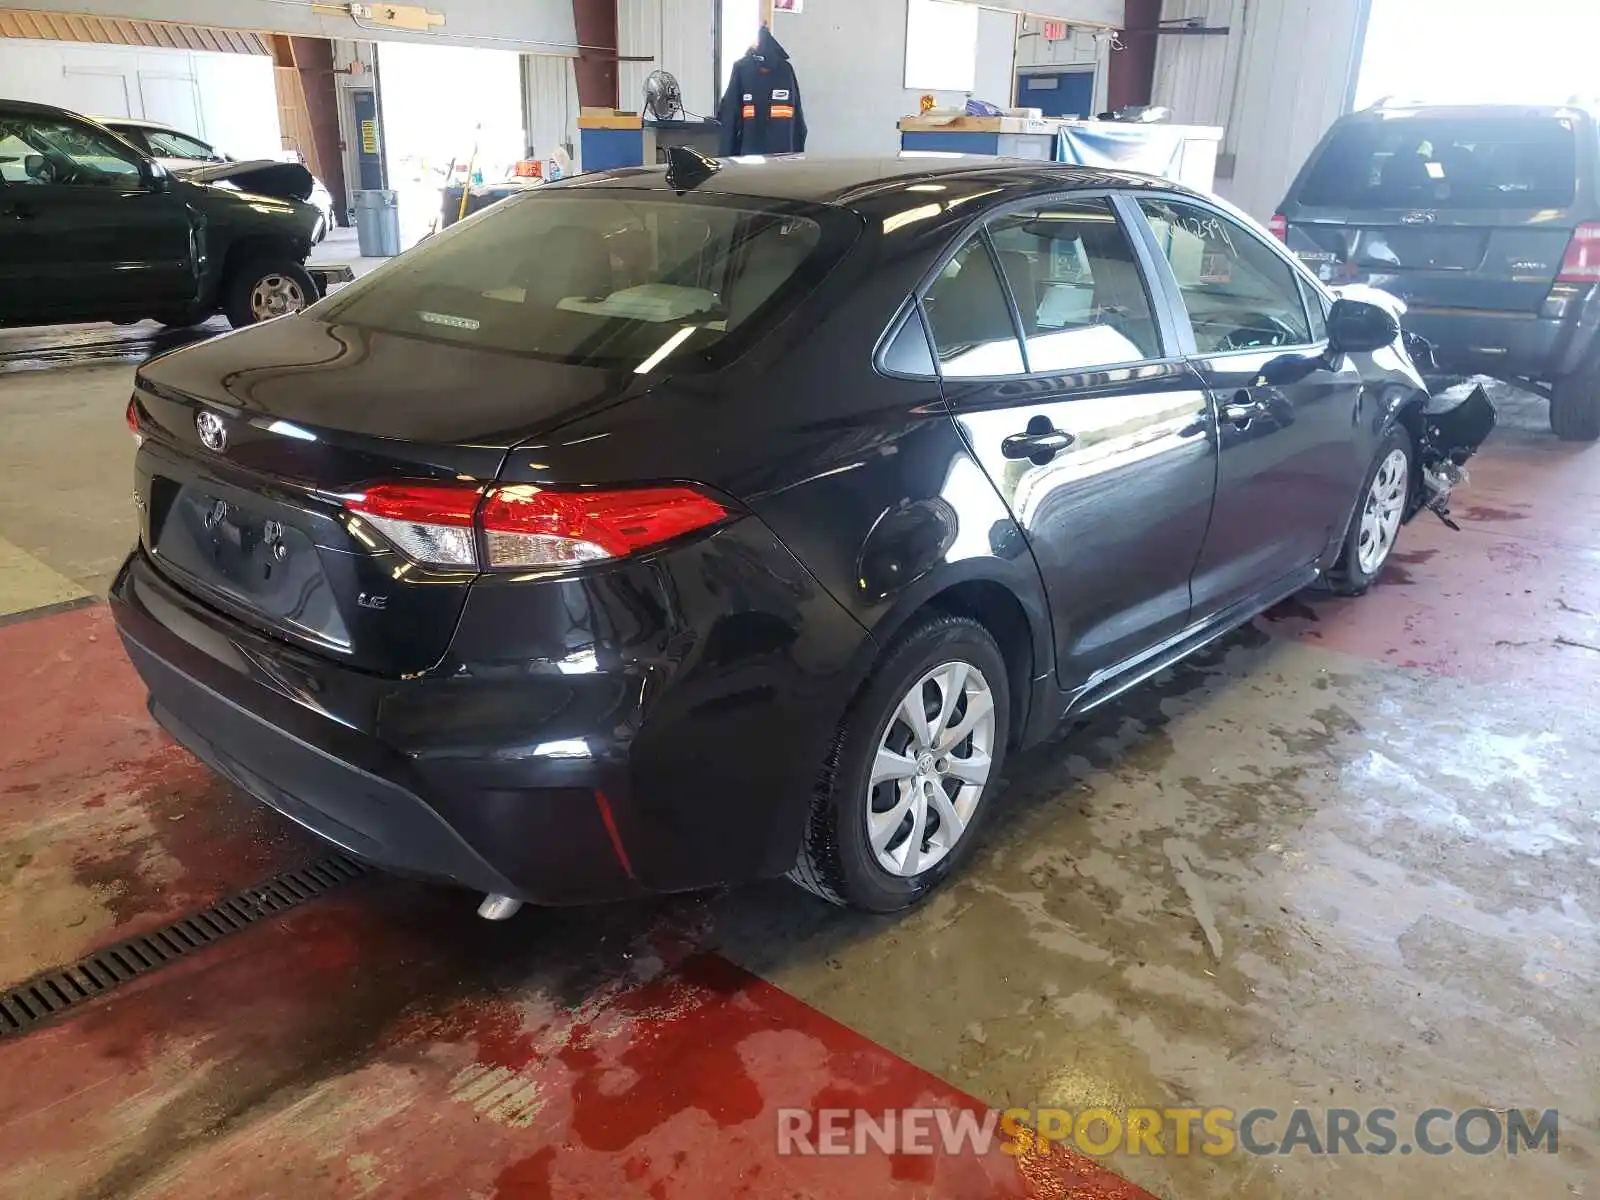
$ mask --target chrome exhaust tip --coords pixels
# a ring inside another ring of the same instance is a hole
[[[499,894],[487,894],[479,905],[477,912],[481,918],[492,921],[501,921],[509,919],[517,913],[523,905],[523,901]]]

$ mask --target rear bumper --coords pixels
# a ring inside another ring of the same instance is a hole
[[[1411,306],[1403,319],[1406,328],[1431,341],[1440,370],[1453,374],[1487,374],[1495,377],[1549,379],[1565,373],[1561,368],[1563,354],[1570,339],[1570,332],[1562,321],[1541,318],[1536,314],[1505,314],[1467,310],[1437,309]]]
[[[452,787],[418,769],[414,759],[346,721],[358,694],[380,708],[389,685],[351,671],[318,678],[317,691],[344,710],[324,715],[278,690],[291,673],[266,642],[188,599],[160,577],[140,551],[122,569],[111,593],[112,610],[128,656],[149,690],[150,712],[173,738],[240,789],[355,856],[392,872],[543,903],[568,903],[624,897],[645,890],[622,864],[597,804],[596,788],[553,779],[550,786]]]
[[[122,640],[131,660],[149,688],[150,713],[175,740],[236,786],[303,826],[361,858],[392,871],[457,883],[487,892],[512,892],[516,887],[476,852],[420,797],[391,781],[308,743],[271,724],[166,661],[124,632]]]
[[[386,680],[299,650],[204,605],[164,577],[141,548],[128,558],[111,589],[111,608],[130,659],[149,689],[151,712],[178,742],[249,794],[364,860],[391,871],[545,904],[581,903],[772,876],[793,865],[816,768],[852,687],[848,672],[867,634],[828,598],[758,522],[747,521],[696,544],[592,578],[473,588],[448,660],[420,679]],[[750,575],[729,590],[758,611],[729,611],[729,599],[682,585],[735,568]],[[797,592],[808,593],[805,626],[795,626]],[[573,646],[590,647],[583,661],[573,664]],[[656,603],[651,589],[671,593],[671,603]]]

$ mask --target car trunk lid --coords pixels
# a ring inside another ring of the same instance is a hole
[[[143,544],[161,570],[184,588],[257,627],[377,673],[399,675],[425,670],[443,656],[476,570],[419,567],[350,510],[347,502],[373,484],[397,480],[488,486],[496,478],[507,450],[570,407],[606,395],[606,372],[513,360],[454,347],[424,346],[409,340],[291,318],[190,348],[142,369],[135,396],[143,445],[137,468]]]

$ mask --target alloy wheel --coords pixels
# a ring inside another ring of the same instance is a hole
[[[982,672],[967,662],[955,661],[936,666],[921,676],[900,700],[883,733],[871,768],[866,809],[867,837],[879,867],[896,876],[915,877],[943,860],[955,847],[970,824],[990,774],[996,727],[993,691]]]
[[[1407,455],[1402,449],[1394,448],[1387,454],[1374,477],[1364,504],[1359,531],[1357,549],[1357,562],[1363,574],[1369,578],[1375,576],[1385,563],[1396,541],[1406,501],[1409,470]]]
[[[305,293],[295,280],[285,275],[272,272],[258,280],[252,290],[250,300],[251,314],[258,321],[299,312],[307,306]]]

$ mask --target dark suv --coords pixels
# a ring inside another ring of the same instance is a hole
[[[1432,341],[1440,370],[1459,374],[1481,373],[1534,388],[1549,398],[1552,430],[1564,440],[1593,440],[1600,436],[1600,149],[1594,114],[1574,107],[1391,107],[1380,105],[1337,121],[1304,166],[1272,224],[1274,231],[1326,284],[1369,283],[1405,301],[1407,328]]]

